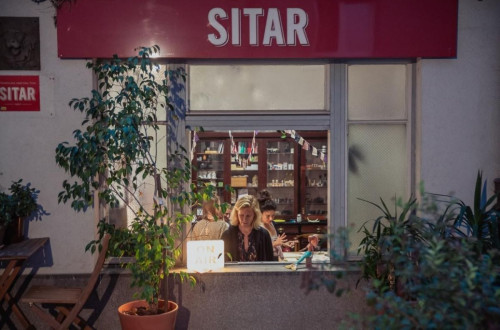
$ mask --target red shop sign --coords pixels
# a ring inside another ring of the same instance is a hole
[[[134,47],[160,45],[162,57],[191,59],[230,58],[381,58],[456,57],[458,0],[225,0],[201,0],[179,1],[151,0],[84,0],[64,4],[58,12],[58,53],[61,58],[106,58],[116,54],[122,57],[135,56]]]
[[[40,91],[39,76],[0,76],[0,111],[40,111]]]

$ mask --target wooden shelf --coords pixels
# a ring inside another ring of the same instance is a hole
[[[328,215],[307,215],[312,219],[318,218],[324,221],[311,223],[304,220],[307,212],[314,212],[329,211],[326,203],[306,203],[306,198],[312,201],[315,197],[320,197],[327,201],[328,186],[307,186],[309,179],[318,181],[320,175],[325,176],[330,167],[320,168],[319,158],[311,156],[311,151],[304,150],[292,139],[288,137],[283,139],[279,132],[261,132],[255,137],[256,147],[256,152],[252,153],[252,158],[247,160],[254,132],[233,132],[234,143],[239,147],[241,142],[246,149],[237,149],[245,152],[232,152],[231,141],[227,132],[200,132],[194,163],[211,166],[218,169],[199,169],[193,173],[201,174],[212,171],[217,173],[218,178],[198,178],[199,184],[211,183],[221,190],[217,189],[223,202],[233,202],[240,190],[247,189],[249,194],[255,195],[260,190],[267,189],[274,200],[291,200],[292,202],[277,203],[278,210],[286,214],[276,214],[276,217],[288,220],[295,219],[298,213],[302,213],[303,221],[299,223],[287,221],[286,223],[276,223],[277,228],[282,227],[287,232],[292,231],[301,234],[316,233],[319,228],[327,228],[327,221]],[[298,131],[298,133],[312,145],[327,145],[327,132]],[[230,185],[233,176],[247,176],[247,181],[241,180],[240,184],[252,184],[252,179],[257,175],[257,186],[248,186],[232,187],[237,191],[231,192],[224,188]],[[212,153],[198,152],[206,149],[213,141],[217,147],[210,147],[211,152],[223,149],[223,153]],[[286,181],[294,184],[280,186],[272,185],[272,180],[277,180],[281,183]],[[246,163],[249,167],[240,167],[240,162],[236,160],[236,156]],[[286,167],[278,170],[277,167],[286,163],[294,169]],[[220,181],[224,183],[223,187],[217,186]],[[204,159],[197,162],[197,158]],[[270,168],[269,163],[275,166]]]

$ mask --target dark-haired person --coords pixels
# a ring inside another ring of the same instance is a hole
[[[275,214],[277,207],[275,202],[271,198],[270,194],[267,190],[263,190],[259,192],[258,202],[259,201],[260,210],[262,214],[262,220],[263,226],[269,233],[271,237],[273,248],[273,261],[280,261],[284,259],[284,257],[282,249],[282,245],[287,242],[285,234],[279,235],[275,227],[273,222]]]
[[[223,233],[221,238],[224,240],[225,258],[228,261],[273,261],[273,251],[271,238],[268,232],[261,225],[261,214],[259,209],[259,205],[255,197],[250,195],[246,195],[239,198],[233,208],[230,218],[230,227]]]

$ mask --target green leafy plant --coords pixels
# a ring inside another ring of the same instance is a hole
[[[174,104],[177,100],[174,92],[178,91],[185,77],[183,69],[163,70],[150,59],[160,51],[158,46],[140,48],[137,56],[123,60],[115,56],[109,61],[100,61],[88,64],[98,79],[98,90],[92,90],[91,97],[71,100],[70,107],[85,114],[83,129],[74,130],[74,145],[64,142],[56,148],[56,163],[73,177],[78,178],[74,182],[64,181],[59,197],[60,202],[71,202],[71,206],[79,212],[93,205],[96,193],[103,208],[126,207],[133,215],[133,220],[128,229],[129,233],[113,238],[112,248],[119,254],[124,253],[125,249],[133,251],[135,262],[127,264],[132,273],[132,286],[142,288],[139,297],[146,300],[150,307],[149,313],[157,313],[161,282],[170,272],[181,252],[178,240],[182,238],[183,226],[193,219],[193,207],[208,199],[210,195],[201,187],[196,190],[190,182],[192,167],[185,149],[177,141],[178,122],[182,119],[182,114]],[[181,273],[181,279],[195,283],[194,277]],[[145,186],[151,187],[151,198],[146,198]],[[86,246],[93,251],[97,240]]]
[[[0,226],[9,224],[13,219],[12,218],[11,209],[12,211],[12,204],[13,204],[11,196],[5,193],[1,192],[0,193]]]
[[[499,265],[493,261],[498,258],[498,250],[493,249],[478,256],[475,252],[475,247],[472,241],[462,238],[451,240],[442,238],[437,232],[425,242],[414,242],[403,247],[405,253],[400,253],[393,261],[401,266],[395,269],[396,276],[407,279],[404,287],[405,295],[397,295],[392,291],[381,290],[379,282],[374,282],[374,288],[367,293],[367,302],[374,307],[375,314],[357,318],[352,321],[358,328],[391,329],[497,329],[500,325],[500,310],[498,303],[500,296]],[[407,257],[410,253],[415,254],[411,261]]]
[[[377,287],[383,291],[390,290],[396,290],[397,279],[395,275],[397,264],[395,261],[395,257],[407,252],[401,248],[410,241],[420,241],[424,239],[424,232],[426,229],[426,221],[416,216],[415,213],[418,205],[416,199],[412,197],[404,204],[401,201],[395,202],[394,212],[390,211],[383,199],[380,199],[380,205],[366,200],[359,199],[376,207],[382,214],[373,220],[369,220],[363,224],[359,231],[363,232],[364,236],[358,248],[358,254],[362,254],[363,258],[361,263],[362,279],[369,280],[373,280],[377,283]],[[368,223],[373,221],[373,225],[369,230]]]
[[[482,181],[482,172],[478,171],[475,187],[472,207],[460,200],[453,203],[458,206],[459,211],[457,216],[454,220],[453,225],[456,231],[459,236],[473,238],[475,249],[478,253],[485,252],[492,248],[500,249],[500,240],[498,225],[500,214],[493,207],[498,197],[497,194],[487,198],[487,183]]]
[[[25,218],[30,216],[41,208],[37,202],[37,200],[39,191],[28,183],[29,184],[23,184],[21,178],[17,181],[13,181],[9,188],[10,194],[0,192],[0,223],[7,224],[19,218]]]
[[[89,250],[94,253],[100,242],[102,237],[107,233],[111,234],[110,235],[110,240],[108,249],[107,254],[108,257],[131,257],[135,254],[133,242],[134,236],[131,230],[127,228],[116,228],[115,225],[110,224],[105,221],[99,221],[98,226],[99,239],[90,241],[86,247],[86,251]]]
[[[361,229],[364,235],[358,251],[364,254],[361,263],[362,277],[370,281],[370,286],[366,295],[366,301],[373,309],[373,313],[364,315],[354,314],[339,327],[356,329],[500,329],[500,252],[495,242],[498,213],[491,207],[496,197],[486,198],[486,184],[479,173],[476,182],[473,208],[451,196],[425,193],[421,184],[421,204],[411,197],[405,205],[399,199],[395,204],[395,209],[392,213],[383,200],[378,204],[366,201],[378,209],[382,215],[365,223]],[[315,279],[309,288],[316,289],[325,286],[330,292],[338,294],[339,289],[336,281],[323,276]]]
[[[406,224],[400,229],[396,226],[393,231],[389,225],[376,223],[371,232],[364,225],[365,241],[361,246],[367,253],[362,262],[362,269],[370,269],[371,273],[363,273],[371,282],[372,286],[367,295],[367,302],[374,307],[374,315],[353,317],[349,326],[366,328],[387,329],[491,329],[500,327],[500,310],[498,303],[500,296],[500,252],[496,243],[498,214],[491,206],[497,197],[486,198],[486,186],[479,171],[476,182],[473,208],[462,201],[446,195],[421,193],[423,197],[421,205],[414,204],[412,214],[418,213],[417,231],[407,230]],[[402,285],[395,290],[388,290],[389,285],[374,269],[383,258],[379,252],[383,249],[382,236],[385,242],[390,242],[391,252],[387,254],[388,264],[393,265],[393,275]],[[383,202],[380,209],[383,215],[376,219],[386,220],[391,217]]]
[[[500,249],[500,235],[499,230],[500,212],[494,208],[495,202],[499,199],[498,195],[487,196],[487,182],[482,180],[482,172],[478,171],[474,188],[473,205],[471,206],[461,200],[449,195],[437,194],[426,194],[425,197],[428,204],[426,212],[431,211],[435,216],[433,221],[429,222],[434,231],[440,232],[442,237],[451,240],[460,238],[464,238],[471,241],[475,251],[479,254],[486,252],[493,248]],[[439,208],[444,206],[442,212]]]

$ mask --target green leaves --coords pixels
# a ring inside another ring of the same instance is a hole
[[[0,192],[0,225],[9,223],[18,218],[25,218],[37,213],[37,211],[41,210],[41,206],[37,202],[38,195],[40,191],[32,187],[30,183],[26,184],[22,183],[22,178],[17,181],[13,181],[9,188],[10,194]]]
[[[157,306],[160,282],[169,273],[181,251],[177,240],[182,239],[182,226],[193,219],[191,211],[193,205],[201,204],[205,192],[201,188],[195,193],[190,190],[191,164],[185,148],[178,143],[175,133],[181,114],[173,102],[179,98],[170,89],[171,84],[178,92],[183,89],[176,80],[186,78],[183,69],[165,70],[160,74],[160,66],[153,63],[150,59],[161,50],[158,46],[138,48],[138,56],[123,60],[115,56],[110,60],[98,60],[86,65],[96,73],[98,89],[92,90],[90,97],[70,100],[69,106],[76,111],[81,111],[85,116],[81,127],[74,131],[72,143],[59,143],[56,149],[56,162],[71,177],[63,182],[58,198],[59,202],[71,202],[71,207],[77,211],[83,211],[94,203],[94,197],[98,196],[100,204],[110,207],[124,207],[134,216],[130,228],[124,230],[100,223],[100,235],[106,232],[112,233],[111,252],[119,255],[132,254],[135,258],[135,263],[127,264],[133,275],[132,285],[141,288],[140,297],[147,300],[152,306]],[[88,244],[87,249],[96,250],[97,239]],[[153,192],[144,192],[144,186],[152,187]],[[167,148],[167,159],[161,158]],[[193,278],[185,278],[195,283]]]
[[[383,215],[375,219],[373,227],[365,223],[361,230],[364,236],[361,242],[359,251],[365,254],[361,264],[364,278],[372,280],[372,288],[367,296],[367,302],[376,308],[378,314],[362,319],[364,327],[379,329],[475,329],[497,327],[500,322],[500,310],[497,305],[500,298],[500,252],[498,248],[498,213],[491,208],[496,197],[486,198],[487,189],[479,171],[474,189],[475,193],[472,207],[459,200],[451,199],[450,196],[421,193],[424,197],[420,206],[410,201],[391,213],[383,200],[380,205],[374,204]]]
[[[363,254],[363,260],[361,264],[362,274],[362,278],[368,280],[375,279],[380,284],[376,287],[383,291],[390,289],[395,290],[395,283],[393,279],[395,266],[394,258],[405,252],[403,248],[412,241],[422,241],[424,238],[424,232],[428,223],[423,219],[415,216],[417,205],[415,198],[410,197],[408,201],[404,204],[395,201],[395,208],[394,213],[391,212],[384,201],[380,198],[380,205],[366,200],[360,199],[376,207],[382,214],[375,219],[365,222],[358,232],[362,232],[364,235],[358,248],[358,254]],[[366,225],[373,220],[373,225],[370,230]],[[398,216],[398,207],[402,209]]]

